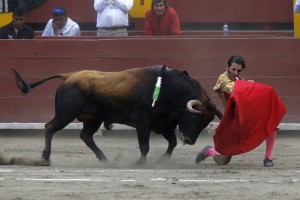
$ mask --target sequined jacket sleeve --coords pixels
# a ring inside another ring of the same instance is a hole
[[[217,81],[215,86],[213,87],[213,91],[217,93],[220,98],[223,105],[224,106],[225,106],[227,101],[229,97],[232,92],[235,82],[229,78],[228,74],[229,73],[225,72],[224,73],[220,75]]]

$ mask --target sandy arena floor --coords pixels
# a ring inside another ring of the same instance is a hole
[[[83,199],[156,199],[229,199],[233,200],[248,199],[287,199],[300,199],[300,133],[294,132],[280,132],[277,140],[274,155],[275,166],[271,168],[265,168],[262,163],[264,155],[265,143],[253,151],[246,154],[234,157],[228,166],[217,166],[211,157],[198,165],[194,163],[196,152],[206,144],[212,144],[212,136],[207,134],[200,135],[196,144],[192,146],[183,145],[178,141],[179,145],[175,149],[171,160],[163,164],[157,164],[156,162],[166,149],[167,143],[161,136],[153,134],[150,141],[151,148],[148,157],[147,165],[142,167],[134,165],[140,155],[137,140],[135,133],[122,131],[104,132],[103,136],[96,136],[95,140],[97,144],[104,152],[109,159],[107,164],[100,163],[93,154],[79,138],[79,131],[65,131],[58,133],[54,136],[52,145],[51,166],[34,166],[40,162],[40,156],[44,146],[44,132],[40,131],[0,130],[0,163],[0,196],[2,200],[11,199],[19,200],[36,199],[68,199],[72,200]],[[9,163],[14,165],[5,165]]]

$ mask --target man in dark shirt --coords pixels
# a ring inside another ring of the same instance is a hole
[[[15,9],[13,13],[13,21],[9,24],[1,28],[0,29],[0,39],[33,39],[35,36],[35,34],[32,28],[25,24],[26,12],[24,8],[19,7]]]

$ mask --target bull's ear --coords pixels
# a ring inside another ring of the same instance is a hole
[[[201,113],[205,113],[213,111],[209,109],[212,109],[207,105],[210,105],[206,103],[202,103],[193,107]]]
[[[215,104],[211,103],[213,102],[208,102],[210,103],[206,106],[209,106],[206,108],[207,110],[215,112],[215,115],[221,120],[223,116],[222,112],[218,109],[216,108]]]
[[[195,108],[202,113],[205,112],[209,111],[208,110],[207,107],[203,104],[202,104],[198,106]]]
[[[182,73],[188,76],[189,76],[188,72],[184,70],[183,72],[182,70]]]

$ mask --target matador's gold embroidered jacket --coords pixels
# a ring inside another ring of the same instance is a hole
[[[230,95],[232,92],[235,82],[236,81],[231,80],[230,77],[229,73],[227,71],[220,75],[214,87],[213,86],[213,91],[217,93],[221,101],[223,106],[225,107],[228,99]]]

